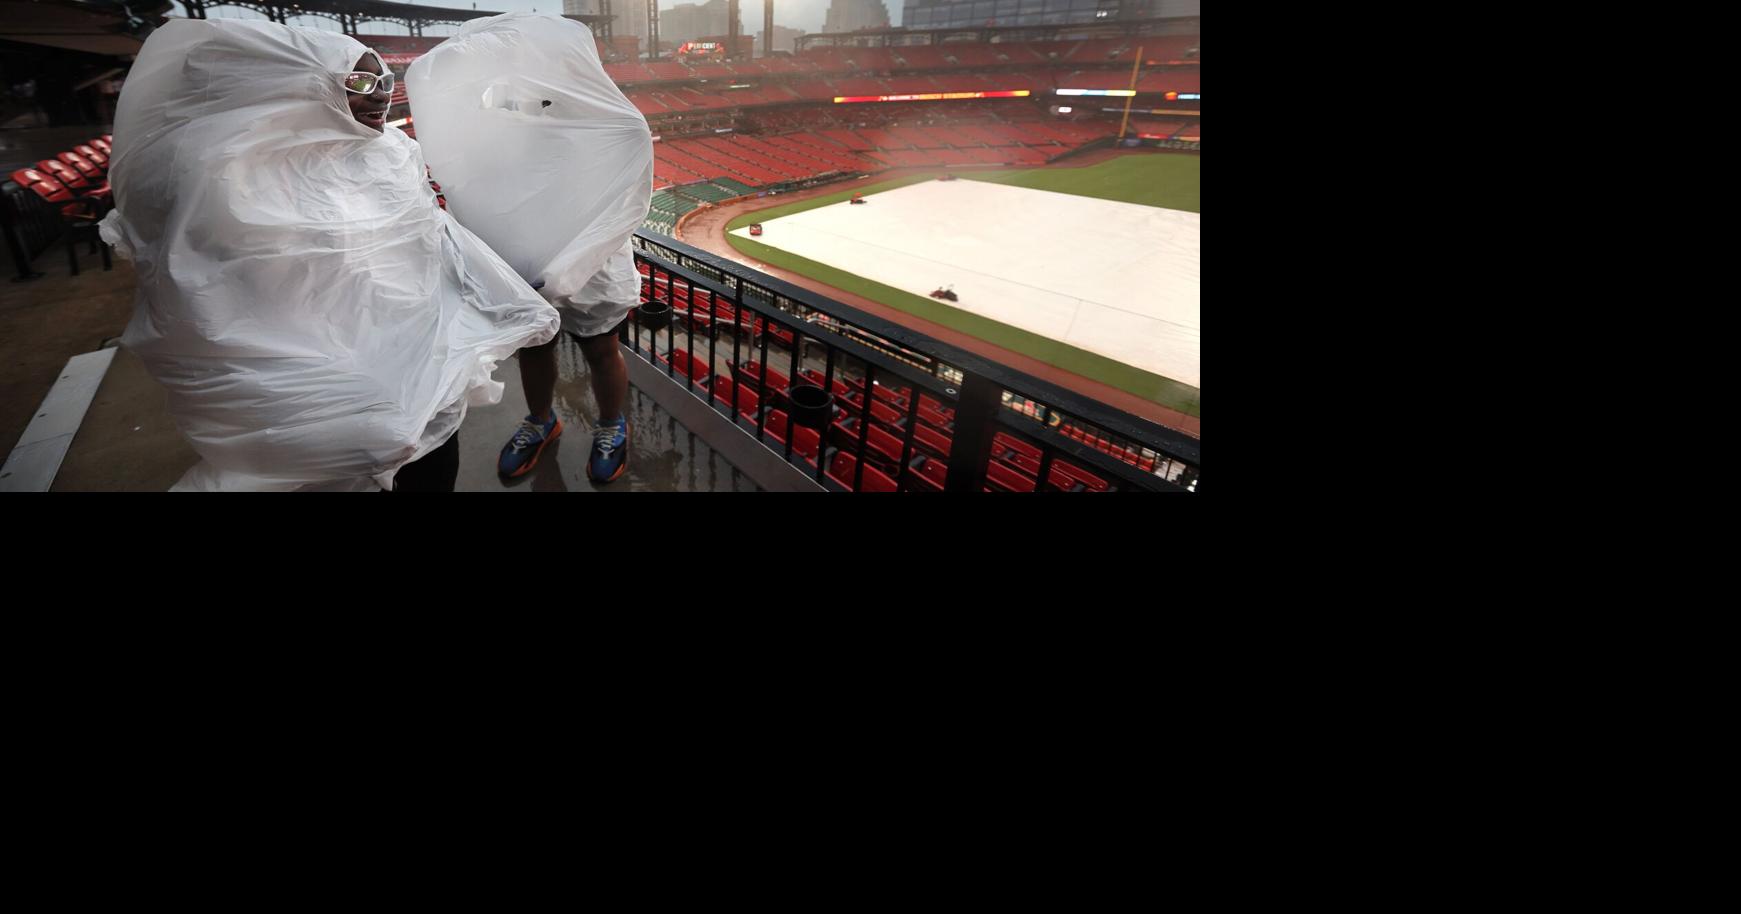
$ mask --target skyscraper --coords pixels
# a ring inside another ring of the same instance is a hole
[[[795,47],[795,39],[806,33],[801,29],[797,29],[776,25],[774,29],[774,36],[773,51],[793,52]],[[756,34],[756,43],[757,55],[760,56],[762,49],[766,42],[766,34],[759,30]]]
[[[677,44],[703,37],[720,36],[728,33],[728,0],[708,0],[702,3],[682,3],[660,12],[660,35],[662,42]],[[740,1],[740,34],[748,34],[741,29],[743,15]]]
[[[823,31],[827,33],[856,31],[862,29],[875,29],[888,28],[890,24],[887,9],[881,0],[832,0],[826,14]]]

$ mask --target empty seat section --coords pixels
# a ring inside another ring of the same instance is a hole
[[[928,78],[919,76],[891,77],[885,81],[890,94],[924,94],[935,93],[939,91],[938,85]]]
[[[705,179],[724,177],[730,174],[729,170],[711,161],[693,154],[686,148],[680,148],[672,143],[664,143],[663,157],[670,162]]]
[[[721,187],[738,195],[750,194],[756,192],[754,187],[728,177],[722,177],[711,180],[711,184]]]
[[[1003,463],[992,461],[987,464],[986,479],[986,490],[1008,492],[1034,492],[1037,484],[1033,478]]]
[[[785,176],[758,168],[733,157],[723,155],[701,144],[685,141],[683,147],[685,152],[699,160],[710,164],[714,169],[709,176],[731,174],[762,183],[777,183],[786,180]]]
[[[906,145],[921,149],[938,148],[945,144],[935,140],[930,134],[921,129],[909,127],[892,127],[887,132],[900,140]]]
[[[1115,59],[1112,55],[1125,49],[1129,42],[1125,39],[1097,39],[1080,42],[1065,55],[1061,55],[1064,59],[1077,63],[1105,63]]]
[[[755,390],[747,385],[739,387],[735,382],[717,374],[712,380],[712,397],[724,406],[730,407],[734,394],[734,387],[737,401],[737,411],[754,419],[759,406],[760,399]]]
[[[802,99],[807,100],[830,100],[838,95],[846,94],[837,92],[835,88],[825,81],[821,80],[803,80],[788,87]]]
[[[1145,73],[1139,80],[1137,88],[1141,92],[1157,92],[1176,91],[1184,93],[1200,93],[1201,74],[1199,68],[1185,68]]]
[[[1069,52],[1073,50],[1079,42],[1075,41],[1051,41],[1028,43],[1028,50],[1041,60],[1054,61],[1064,60],[1068,58]]]
[[[747,148],[722,140],[709,138],[698,141],[702,147],[716,154],[718,161],[724,164],[731,165],[734,169],[754,174],[756,169],[778,176],[782,181],[801,177],[805,174],[804,170],[786,163],[778,162]],[[741,162],[753,167],[743,168],[735,166],[735,162]]]
[[[763,429],[765,434],[783,454],[787,435],[790,428],[785,411],[776,409],[769,412],[763,419]],[[820,449],[820,436],[815,430],[802,426],[798,426],[792,442],[793,451],[814,465]]]
[[[867,151],[877,148],[870,140],[850,130],[824,130],[819,133],[825,137],[841,144],[848,149],[856,151]]]
[[[891,69],[894,65],[892,54],[888,49],[878,48],[860,48],[847,51],[847,57],[858,70],[885,71]]]
[[[869,426],[869,437],[865,444],[865,453],[867,460],[883,464],[888,469],[898,468],[902,450],[902,438],[874,423]],[[859,420],[853,416],[834,423],[833,427],[837,440],[842,448],[856,454],[859,446],[858,436]]]
[[[748,387],[760,388],[759,380],[762,373],[762,364],[755,360],[746,360],[739,365],[732,367],[733,376]],[[789,380],[785,374],[769,366],[766,370],[766,387],[773,391],[785,391],[789,386]]]
[[[956,42],[942,45],[940,49],[945,56],[955,58],[956,65],[965,66],[989,66],[1007,63],[998,56],[1002,46],[994,44],[985,44],[977,42]]]
[[[921,148],[942,148],[946,146],[962,146],[977,145],[974,141],[956,129],[945,127],[925,127],[916,129],[927,138],[927,143],[920,144]]]
[[[830,81],[834,87],[837,95],[846,96],[878,96],[889,94],[888,88],[879,80],[860,78],[843,78]]]
[[[1008,147],[1001,149],[979,147],[961,150],[978,164],[1004,164],[1011,160],[1008,149],[1014,147]]]
[[[933,81],[939,92],[967,92],[997,90],[1011,88],[1003,76],[987,76],[976,74],[950,73],[936,74]]]
[[[693,78],[688,68],[679,63],[667,61],[658,61],[645,65],[652,79],[661,80],[683,80]]]
[[[907,479],[910,491],[944,491],[947,475],[947,465],[942,459],[921,454],[910,461]]]
[[[689,353],[681,347],[673,350],[671,358],[669,362],[677,373],[691,377],[696,383],[705,383],[711,372],[698,360],[692,359]],[[660,355],[657,360],[662,364],[667,362],[666,356]]]
[[[905,143],[889,133],[876,128],[862,128],[858,132],[876,148],[888,150],[893,149],[902,149],[907,148],[909,144]]]
[[[1200,36],[1187,36],[1165,37],[1146,36],[1131,42],[1143,46],[1145,61],[1164,62],[1174,60],[1200,60],[1200,54],[1190,55],[1188,53],[1199,48]]]
[[[938,69],[952,66],[945,57],[944,49],[932,46],[903,46],[890,49],[908,69]]]
[[[894,481],[867,461],[863,467],[859,469],[857,460],[853,455],[842,450],[836,452],[831,462],[828,474],[833,481],[850,490],[873,492],[896,492],[897,488]],[[859,488],[854,490],[855,479],[859,482]]]

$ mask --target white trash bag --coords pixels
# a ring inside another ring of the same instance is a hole
[[[102,236],[137,265],[138,293],[133,319],[121,340],[168,391],[170,412],[203,460],[177,484],[176,489],[269,490],[390,488],[397,469],[447,442],[469,406],[498,403],[504,387],[490,377],[497,362],[521,348],[553,339],[559,323],[557,312],[478,239],[436,206],[418,145],[393,126],[380,133],[353,120],[340,80],[369,49],[344,34],[260,22],[171,19],[142,48],[119,99],[110,177],[117,207],[101,224]]]
[[[627,242],[648,213],[653,175],[653,148],[646,120],[604,72],[589,28],[575,21],[551,15],[511,13],[467,22],[455,34],[413,62],[407,73],[407,89],[418,139],[455,218],[475,232],[548,299],[562,307],[564,328],[585,336],[609,331],[638,297],[639,283]]]

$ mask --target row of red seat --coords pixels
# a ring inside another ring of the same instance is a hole
[[[65,228],[75,233],[67,245],[70,271],[76,275],[78,270],[75,240],[82,236],[97,244],[96,224],[113,206],[113,194],[107,178],[107,170],[112,151],[113,135],[104,135],[43,160],[35,166],[15,170],[10,176],[12,181],[28,189],[45,201],[55,204]],[[110,265],[110,256],[106,247],[101,250],[106,270]]]
[[[915,489],[941,489],[954,428],[954,411],[926,394],[920,394],[913,431],[913,450],[909,455],[909,479],[915,479]],[[865,449],[868,460],[867,475],[874,469],[892,484],[904,449],[897,431],[904,434],[911,389],[876,385],[870,408],[870,423]],[[1001,431],[994,438],[991,467],[988,471],[988,490],[1035,491],[1041,455],[1038,448]],[[830,427],[831,436],[843,449],[858,450],[858,429],[864,418],[863,380],[856,378],[835,378],[831,386],[839,405]],[[1048,472],[1049,487],[1065,491],[1107,491],[1109,484],[1097,475],[1066,460],[1055,458]],[[747,360],[740,366],[731,366],[736,383],[738,411],[754,422],[764,370],[759,361]],[[777,395],[789,389],[789,380],[781,371],[769,367],[765,375],[767,389]],[[711,396],[728,406],[732,403],[734,381],[715,377]],[[826,378],[812,368],[799,369],[799,379],[823,388]],[[807,451],[795,440],[795,449],[814,464],[814,447]],[[813,446],[820,438],[806,439]],[[867,490],[878,490],[875,485],[867,484]]]
[[[790,387],[791,381],[783,372],[750,359],[730,366],[732,378],[715,374],[681,347],[657,360],[690,379],[708,395],[726,407],[732,407],[749,422],[756,422],[761,409],[769,411],[762,421],[777,446],[785,448],[788,414],[773,405]],[[876,385],[870,407],[865,491],[893,491],[903,449],[898,433],[904,434],[911,389]],[[914,489],[941,489],[954,428],[954,411],[929,395],[920,393],[909,463]],[[987,478],[987,490],[1035,491],[1041,458],[1040,449],[1006,432],[996,433]],[[830,385],[838,403],[830,424],[830,438],[841,448],[856,452],[865,410],[862,379],[840,377]],[[1058,457],[1048,469],[1048,487],[1064,491],[1106,491],[1110,486],[1101,476]],[[814,466],[821,447],[821,436],[812,429],[799,427],[792,448]],[[1114,448],[1067,425],[1068,436],[1112,454]],[[725,302],[713,302],[720,319],[746,326],[741,316],[735,317]],[[799,379],[822,388],[826,379],[812,368],[799,369]],[[851,490],[850,476],[835,480]],[[829,468],[832,475],[841,475],[839,465]]]
[[[958,127],[863,127],[854,131],[803,131],[781,136],[742,136],[669,139],[655,145],[654,172],[657,186],[683,185],[719,178],[731,178],[751,186],[775,185],[820,176],[830,171],[875,172],[892,167],[948,167],[952,165],[1043,165],[1071,148],[1113,135],[1112,120],[1088,120],[1081,122],[1026,120],[1009,124],[981,124]]]
[[[112,193],[106,177],[109,156],[112,152],[112,136],[105,135],[58,154],[53,158],[41,160],[35,168],[19,169],[11,175],[13,181],[32,190],[47,201],[67,204],[60,208],[63,214],[88,213],[94,209],[104,211],[112,207]]]
[[[1127,38],[1040,42],[966,42],[881,48],[813,48],[792,57],[776,57],[726,63],[711,62],[686,64],[675,61],[605,63],[605,71],[616,83],[633,85],[673,81],[752,78],[771,76],[845,74],[857,72],[883,72],[1066,63],[1091,64],[1132,63],[1140,46],[1145,61],[1158,65],[1175,61],[1200,62],[1200,36],[1139,36]]]
[[[915,407],[910,387],[872,384],[867,442],[866,490],[894,490],[909,412],[918,419],[913,424],[908,478],[914,490],[941,489],[951,448],[955,411],[929,394],[920,393]],[[763,419],[777,447],[785,447],[788,414],[775,406],[793,383],[782,371],[749,358],[729,366],[731,377],[717,374],[682,347],[675,347],[670,357],[658,356],[658,361],[692,380],[701,391],[725,406],[755,423],[759,410],[768,410]],[[690,322],[705,327],[716,320],[735,329],[751,331],[752,340],[766,323],[713,298],[709,292],[665,275],[652,278],[647,263],[636,263],[645,280],[642,300],[672,301],[679,327]],[[1001,431],[995,435],[986,488],[992,491],[1035,491],[1042,457],[1040,449],[1016,436]],[[808,367],[798,370],[798,380],[832,391],[837,404],[829,424],[830,440],[856,453],[860,427],[866,414],[863,378],[843,376],[830,379]],[[1110,486],[1103,477],[1061,458],[1055,458],[1048,469],[1047,488],[1065,491],[1106,491]],[[1065,421],[1057,432],[1150,473],[1154,468],[1154,460]],[[822,445],[822,436],[807,428],[798,428],[792,448],[814,466]],[[779,337],[789,347],[794,342],[790,330]],[[840,466],[831,463],[830,474],[839,476]],[[844,478],[836,480],[849,489],[853,485]]]
[[[816,137],[753,137],[735,135],[727,138],[711,137],[672,139],[655,145],[655,176],[674,184],[721,178],[732,178],[754,187],[805,179],[837,171],[859,172],[880,170],[880,163],[860,159],[849,150]]]
[[[1027,90],[1035,97],[1047,97],[1057,88],[1122,89],[1129,87],[1129,70],[1083,71],[1057,69],[1027,72],[983,74],[971,73],[869,78],[802,79],[784,83],[762,83],[735,89],[720,85],[668,85],[657,88],[635,87],[624,90],[627,98],[645,115],[654,118],[673,113],[750,108],[807,101],[830,102],[837,97],[915,95],[941,93]],[[1143,75],[1137,87],[1140,92],[1200,93],[1200,72],[1195,68],[1160,70]]]
[[[773,407],[774,397],[764,408],[758,389],[746,381],[742,383],[720,376],[712,376],[709,370],[683,349],[675,349],[669,359],[659,355],[658,362],[672,366],[674,370],[692,380],[715,399],[729,408],[735,397],[738,414],[751,423],[760,422],[762,433],[774,447],[784,451],[790,434],[792,451],[814,467],[821,452],[821,435],[812,428],[791,425],[786,411]],[[829,462],[828,475],[838,484],[850,490],[854,488],[856,461],[851,454],[837,448],[830,448],[826,458]],[[881,471],[867,465],[864,470],[864,491],[897,491],[894,481]],[[770,389],[777,373],[769,372]]]
[[[1052,158],[1042,150],[1013,146],[993,149],[977,148],[963,150],[943,149],[878,151],[864,154],[893,167],[931,167],[965,165],[993,165],[1002,164],[1025,165],[1043,165]]]
[[[793,345],[795,338],[792,331],[776,324],[772,326],[760,316],[755,317],[752,324],[748,311],[740,314],[729,302],[714,301],[711,293],[703,289],[690,290],[689,284],[680,278],[673,282],[670,276],[649,277],[650,271],[644,262],[637,262],[637,269],[641,273],[643,286],[641,301],[656,300],[670,303],[679,328],[687,329],[691,320],[702,330],[708,329],[716,318],[728,329],[736,328],[748,331],[751,341],[765,332],[770,332],[773,338],[788,346]],[[674,298],[670,291],[673,284],[677,290]]]

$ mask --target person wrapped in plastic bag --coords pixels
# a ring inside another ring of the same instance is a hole
[[[407,86],[419,140],[455,217],[483,239],[560,310],[563,329],[578,339],[599,408],[587,473],[595,482],[612,482],[626,471],[630,428],[623,411],[629,382],[615,332],[639,298],[640,283],[629,240],[648,213],[653,177],[652,139],[645,119],[604,72],[591,31],[578,22],[551,15],[512,13],[472,21],[410,65]],[[561,435],[562,425],[553,408],[556,355],[554,343],[522,350],[518,360],[530,414],[500,452],[498,474],[510,479],[530,472],[547,445]]]
[[[560,324],[555,310],[491,250],[436,206],[419,146],[383,121],[383,97],[384,69],[378,55],[347,35],[262,22],[172,20],[154,32],[140,51],[119,101],[110,176],[117,208],[102,224],[103,237],[137,265],[138,289],[134,315],[121,340],[168,391],[170,413],[203,460],[175,485],[180,490],[392,489],[397,471],[452,441],[468,407],[499,402],[504,387],[490,377],[496,363],[521,347],[552,340]]]

